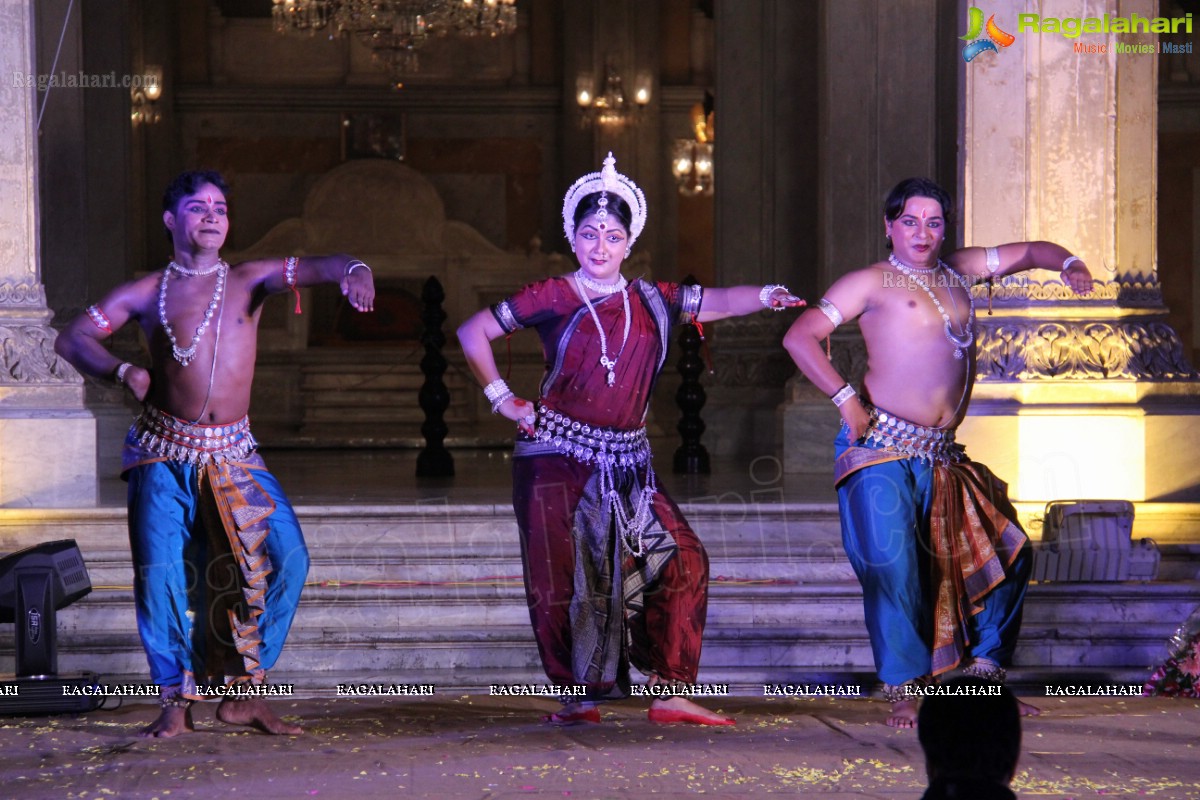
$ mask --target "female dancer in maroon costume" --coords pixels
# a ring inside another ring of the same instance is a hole
[[[628,283],[619,271],[622,263],[645,224],[646,208],[643,193],[628,177],[617,173],[611,152],[600,171],[583,176],[568,190],[563,207],[564,230],[580,265],[576,272],[528,285],[504,301],[475,314],[459,328],[458,336],[475,376],[483,385],[494,410],[519,424],[514,453],[514,508],[521,534],[526,590],[534,632],[545,671],[555,686],[585,686],[586,695],[564,695],[564,708],[546,720],[558,724],[601,721],[597,703],[630,694],[629,662],[648,675],[650,686],[660,686],[649,712],[650,721],[724,725],[734,723],[668,690],[696,682],[707,603],[708,561],[704,548],[673,501],[656,486],[645,425],[649,397],[666,356],[672,323],[711,320],[804,304],[781,286],[711,289],[638,279]],[[537,406],[515,395],[499,376],[490,341],[524,327],[536,328],[544,347],[546,369]]]

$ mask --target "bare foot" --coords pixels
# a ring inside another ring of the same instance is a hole
[[[895,728],[910,729],[916,727],[918,700],[914,698],[895,701],[891,707],[891,712],[886,721],[887,725]]]
[[[662,723],[684,722],[693,724],[722,726],[735,724],[735,720],[720,715],[702,707],[682,696],[674,696],[666,699],[658,698],[651,702],[648,718],[651,722]]]
[[[258,697],[240,700],[223,699],[217,708],[216,715],[219,720],[228,724],[254,727],[266,733],[277,735],[297,735],[303,733],[303,728],[283,721],[267,706],[266,701]]]
[[[565,726],[587,723],[601,723],[601,714],[595,703],[587,702],[565,704],[561,710],[544,716],[543,721],[554,725]]]
[[[186,706],[163,706],[158,718],[152,723],[139,731],[138,736],[144,738],[169,738],[187,732],[195,731],[190,705]]]
[[[1021,716],[1037,716],[1041,713],[1040,709],[1030,704],[1024,702],[1018,699],[1017,702],[1019,711]]]

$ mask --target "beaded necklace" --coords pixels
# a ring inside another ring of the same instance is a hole
[[[613,294],[619,291],[622,296],[624,316],[624,330],[621,348],[613,359],[608,358],[607,338],[597,312],[584,288],[586,284],[577,271],[574,276],[581,296],[593,319],[600,339],[601,349],[600,363],[607,371],[606,384],[611,387],[615,385],[615,367],[625,348],[629,336],[631,325],[630,303],[628,293],[625,289],[625,282],[624,278],[619,282],[620,286],[607,294]]]
[[[172,356],[183,366],[188,366],[195,357],[198,344],[221,303],[226,276],[229,266],[224,260],[218,260],[214,267],[206,270],[190,270],[179,265],[172,261],[163,272],[157,304],[160,323],[172,345]],[[202,319],[198,325],[189,346],[185,348],[179,347],[176,337],[166,315],[166,301],[169,276],[172,271],[176,271],[183,275],[191,277],[208,275],[215,272],[217,276],[214,292]]]
[[[944,321],[944,332],[947,339],[954,347],[954,358],[962,359],[966,350],[974,340],[974,323],[975,311],[973,298],[968,291],[968,298],[970,302],[970,309],[964,330],[960,333],[955,332],[952,327],[949,315],[931,287],[918,278],[918,274],[931,275],[940,268],[949,269],[940,259],[935,267],[923,269],[911,267],[901,261],[893,254],[889,254],[889,263],[921,287],[931,299]],[[949,296],[957,314],[957,308],[953,293],[948,287]]]
[[[627,285],[627,281],[624,276],[620,276],[617,282],[608,284],[596,282],[581,269],[574,272],[574,277],[587,288],[598,294],[611,295],[623,290]]]

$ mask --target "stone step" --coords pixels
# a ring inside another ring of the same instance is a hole
[[[372,673],[391,675],[393,680],[411,682],[413,674],[427,670],[450,671],[467,667],[491,672],[496,682],[516,680],[515,675],[538,675],[538,653],[528,624],[496,624],[468,629],[372,626],[368,627],[309,627],[300,613],[277,668],[280,672],[303,671],[314,681],[323,674]],[[797,672],[872,672],[870,643],[861,624],[802,630],[793,625],[741,627],[713,624],[706,630],[701,667],[708,679],[751,665],[780,681]],[[1024,628],[1014,660],[1024,670],[1098,670],[1144,672],[1163,656],[1167,631],[1110,632],[1100,627],[1082,625],[1052,629]],[[63,673],[88,670],[107,675],[144,675],[145,658],[137,636],[81,632],[59,638],[59,671]],[[11,673],[13,661],[8,647],[0,650],[0,671]]]
[[[279,669],[282,674],[329,676],[378,674],[413,683],[422,674],[476,676],[445,679],[457,687],[490,673],[492,681],[541,680],[523,593],[516,527],[507,503],[452,503],[435,496],[417,503],[352,507],[298,506],[314,565]],[[750,673],[779,681],[810,672],[872,672],[872,658],[862,615],[861,590],[842,552],[836,506],[825,504],[691,502],[682,506],[710,552],[712,581],[703,660],[703,679],[721,683]],[[1094,670],[1133,675],[1161,658],[1165,641],[1200,597],[1200,546],[1191,535],[1163,536],[1161,575],[1185,578],[1141,583],[1043,583],[1030,586],[1016,661],[1030,674]],[[59,615],[60,672],[84,670],[145,678],[145,660],[136,632],[124,508],[78,510],[0,510],[0,553],[18,549],[21,542],[74,537],[84,555],[95,591]],[[0,672],[13,670],[11,637],[0,639]]]
[[[400,585],[396,584],[308,585],[303,592],[300,613],[307,624],[321,625],[328,621],[368,629],[375,625],[399,628],[419,628],[431,625],[471,627],[527,623],[527,612],[523,586],[519,575],[504,581]],[[1133,584],[1032,584],[1028,590],[1023,619],[1023,631],[1036,627],[1070,631],[1081,626],[1104,631],[1146,628],[1158,633],[1177,626],[1195,606],[1200,586],[1194,582],[1154,583]],[[857,582],[809,583],[750,582],[713,580],[710,584],[708,625],[792,625],[802,628],[843,623],[862,626],[862,594]],[[127,630],[133,615],[131,587],[99,588],[60,613],[60,630],[69,631]]]
[[[418,503],[351,506],[296,506],[310,550],[317,559],[323,550],[353,548],[358,552],[384,552],[402,547],[410,554],[429,548],[459,557],[502,554],[506,557],[518,551],[517,532],[512,510],[507,503],[463,503],[433,496]],[[694,501],[679,504],[711,556],[745,557],[752,555],[781,560],[837,558],[842,555],[840,527],[835,504],[729,503]],[[128,550],[125,508],[105,507],[89,509],[0,509],[0,553],[20,548],[22,542],[75,538],[89,562],[100,553]],[[1181,504],[1191,509],[1186,520],[1177,519],[1172,512],[1154,508],[1135,519],[1134,538],[1153,537],[1165,554],[1200,562],[1200,504]],[[1030,533],[1035,542],[1039,536],[1035,529]],[[1171,504],[1146,504],[1153,507],[1165,507]]]
[[[523,592],[519,581],[463,586],[311,586],[306,589],[285,653],[288,661],[307,664],[314,671],[385,669],[399,672],[428,667],[451,669],[465,659],[472,665],[492,667],[499,673],[536,661]],[[871,669],[870,647],[862,617],[861,594],[856,583],[781,585],[730,585],[717,581],[711,586],[704,665],[723,668],[753,663],[812,669]],[[1028,667],[1142,668],[1160,657],[1166,639],[1193,606],[1199,587],[1195,583],[1171,584],[1119,584],[1033,585],[1029,591],[1016,661]],[[60,671],[91,669],[116,674],[135,674],[145,661],[136,633],[131,589],[99,589],[59,614]],[[13,669],[11,643],[0,644],[0,671]]]

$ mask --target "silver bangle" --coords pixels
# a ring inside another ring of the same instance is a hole
[[[486,385],[483,390],[486,397],[489,401],[494,403],[502,394],[511,392],[510,391],[505,379],[499,378]]]
[[[1081,261],[1081,259],[1076,256],[1072,255],[1064,260],[1060,271],[1064,274],[1073,262]]]
[[[345,277],[349,277],[355,269],[361,267],[370,272],[372,271],[370,267],[360,260],[355,259],[347,263],[345,271]]]
[[[848,382],[832,396],[831,399],[835,406],[839,408],[857,394],[854,389]]]
[[[117,383],[124,385],[126,384],[125,379],[126,372],[133,366],[130,362],[123,362],[115,369],[115,379]]]
[[[775,307],[770,304],[770,296],[773,291],[777,289],[782,289],[788,291],[786,286],[779,284],[769,284],[763,286],[759,294],[760,303],[765,307],[777,311],[783,310],[783,306]]]
[[[506,390],[492,401],[491,409],[493,414],[497,414],[504,403],[509,400],[515,397],[515,395],[512,391],[505,389]]]

